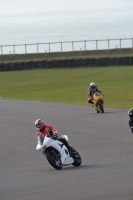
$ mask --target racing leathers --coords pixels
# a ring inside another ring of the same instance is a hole
[[[102,95],[102,91],[97,87],[94,89],[93,90],[90,86],[88,89],[88,103],[89,103],[93,104],[92,99],[93,98],[93,94],[97,91],[101,93]]]
[[[38,142],[36,149],[36,150],[40,150],[38,151],[42,150],[43,141],[45,137],[45,136],[50,137],[54,139],[56,139],[62,142],[68,149],[69,151],[71,148],[65,138],[58,137],[60,136],[57,134],[57,129],[52,127],[51,125],[47,124],[45,124],[45,126],[42,130],[38,131],[37,132],[36,134]]]

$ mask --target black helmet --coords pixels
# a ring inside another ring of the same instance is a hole
[[[133,108],[131,108],[128,112],[130,118],[133,119]]]

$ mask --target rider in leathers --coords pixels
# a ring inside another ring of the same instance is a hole
[[[56,139],[62,142],[67,148],[71,156],[72,153],[71,150],[72,150],[65,138],[58,137],[60,136],[57,133],[57,129],[52,127],[51,125],[47,124],[45,124],[45,121],[41,119],[37,119],[35,122],[36,129],[37,131],[36,135],[38,140],[38,142],[41,146],[43,143],[44,137],[46,136],[50,137],[54,139]]]
[[[91,81],[90,86],[88,89],[88,103],[89,103],[93,104],[92,100],[93,94],[97,91],[101,93],[102,95],[102,91],[98,88],[94,82],[92,82]]]

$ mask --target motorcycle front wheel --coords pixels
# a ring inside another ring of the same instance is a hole
[[[62,164],[60,159],[60,155],[58,151],[53,148],[48,149],[45,153],[46,157],[48,161],[54,168],[58,170],[62,169]]]
[[[98,105],[101,111],[101,113],[104,113],[104,109],[103,104],[102,102],[99,102]]]

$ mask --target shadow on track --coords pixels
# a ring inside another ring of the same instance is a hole
[[[73,170],[77,170],[75,171],[79,170],[82,171],[80,170],[91,169],[95,169],[100,168],[98,169],[103,168],[104,168],[104,165],[83,165],[76,167],[72,165],[70,166],[62,166],[64,167],[60,170],[57,170],[53,168],[46,170],[49,171],[54,171],[52,170],[56,171],[54,170],[59,171],[64,171]]]

